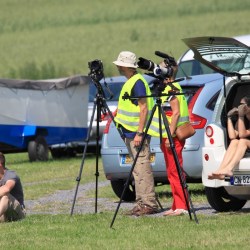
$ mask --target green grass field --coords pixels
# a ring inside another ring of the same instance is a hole
[[[250,225],[248,212],[226,213],[220,213],[213,215],[197,215],[199,224],[195,223],[194,216],[192,221],[188,216],[166,218],[162,216],[156,217],[151,216],[136,218],[123,215],[120,208],[112,228],[110,227],[115,211],[106,211],[99,207],[97,215],[93,212],[88,214],[75,213],[71,216],[69,211],[64,214],[50,214],[48,204],[40,204],[40,211],[45,211],[38,214],[29,214],[23,221],[1,224],[0,228],[1,240],[1,249],[38,249],[121,249],[234,249],[248,249],[250,242],[248,231]],[[81,161],[81,156],[70,159],[53,160],[51,159],[47,162],[29,162],[27,153],[7,154],[6,158],[8,167],[17,171],[22,179],[26,200],[35,200],[46,195],[52,194],[58,190],[71,190],[76,186],[75,178],[78,174]],[[95,155],[88,155],[85,160],[81,183],[95,182]],[[205,202],[202,184],[189,184],[189,192],[197,195],[190,195],[195,209],[197,204]],[[99,198],[109,197],[114,203],[117,199],[109,186],[99,189]],[[162,194],[160,200],[162,204],[166,205],[166,199],[172,199],[169,195],[163,195],[169,190],[168,186],[157,187],[157,192]],[[100,181],[105,180],[100,160]],[[94,197],[92,190],[88,195]]]
[[[89,71],[87,62],[100,58],[104,64],[105,76],[118,75],[117,69],[112,63],[121,50],[132,50],[138,55],[158,62],[160,58],[154,55],[155,50],[159,50],[178,58],[187,48],[181,39],[188,37],[201,36],[235,36],[249,33],[249,16],[250,4],[249,0],[228,1],[216,0],[202,1],[198,0],[166,1],[161,0],[149,1],[143,0],[137,1],[127,0],[126,2],[109,0],[101,1],[73,0],[69,1],[61,0],[38,0],[34,1],[26,0],[0,0],[1,5],[0,12],[0,49],[1,55],[0,74],[1,78],[47,78],[77,74],[87,74]]]
[[[121,50],[130,50],[141,56],[157,62],[160,58],[154,55],[155,50],[163,51],[177,58],[187,49],[181,38],[198,36],[235,36],[249,33],[249,18],[250,2],[246,0],[231,1],[213,0],[204,1],[198,0],[188,0],[176,1],[164,0],[147,1],[81,0],[21,0],[0,0],[0,52],[1,57],[0,78],[29,78],[34,79],[67,76],[74,74],[88,74],[87,62],[100,58],[104,64],[104,71],[106,76],[118,75],[117,69],[112,63]],[[71,216],[67,214],[29,214],[26,219],[20,222],[1,224],[0,228],[1,240],[1,249],[85,249],[198,249],[249,249],[249,213],[219,213],[215,215],[200,215],[198,225],[187,217],[169,218],[157,217],[133,218],[118,214],[113,229],[109,228],[114,213],[109,211],[101,211],[96,214],[79,214]],[[70,190],[75,187],[81,161],[81,156],[75,158],[29,163],[27,153],[6,155],[8,168],[18,171],[23,183],[26,200],[35,200],[60,190]],[[82,183],[95,182],[95,156],[89,155],[85,161]],[[191,197],[195,205],[206,200],[202,184],[190,185],[191,191],[196,190]],[[99,197],[109,197],[113,201],[118,201],[110,186],[99,189]],[[160,198],[163,203],[171,197],[164,195],[170,187],[157,187],[157,192],[163,194]],[[100,181],[105,180],[100,160]],[[89,196],[95,196],[90,189]]]

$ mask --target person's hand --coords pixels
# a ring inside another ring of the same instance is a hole
[[[247,112],[248,114],[249,109],[246,104],[241,104],[238,108],[238,112],[239,116],[244,116]]]
[[[135,147],[139,147],[141,143],[143,137],[138,135],[135,135],[134,140],[133,139],[134,145]]]
[[[234,107],[236,108],[231,109],[227,114],[227,117],[231,117],[231,116],[239,114],[238,113],[238,108]]]
[[[166,148],[169,149],[170,149],[170,143],[168,138],[166,138],[165,143]]]

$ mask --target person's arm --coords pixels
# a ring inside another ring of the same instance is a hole
[[[10,193],[10,191],[14,188],[15,184],[15,181],[13,180],[8,180],[5,185],[1,186],[0,189],[0,197],[1,197]]]
[[[143,132],[146,123],[148,111],[147,102],[146,98],[140,98],[139,100],[138,98],[138,103],[140,110],[139,122],[138,127],[138,132]],[[135,146],[139,146],[142,140],[143,136],[140,136],[136,134],[136,136],[134,138],[134,144]]]
[[[235,129],[233,123],[230,116],[229,118],[228,116],[227,126],[229,139],[232,140],[238,138],[239,134],[237,129]],[[237,122],[235,127],[237,128],[238,126],[238,122]]]
[[[173,135],[177,127],[178,120],[180,115],[180,108],[178,98],[175,96],[173,96],[170,101],[171,111],[172,109],[171,123],[169,125],[170,130],[171,134],[171,136]]]
[[[246,130],[244,119],[244,118],[249,109],[247,106],[248,105],[243,104],[245,105],[240,105],[238,108],[239,114],[238,125],[239,137],[242,138],[246,138],[250,136],[250,132],[247,128]]]
[[[228,119],[227,120],[227,125],[228,135],[231,141],[232,140],[238,138],[239,134],[238,133],[238,121],[235,126],[234,128],[234,126],[231,118],[233,117],[231,116],[238,115],[238,109],[236,108],[234,108],[230,110],[227,115]]]

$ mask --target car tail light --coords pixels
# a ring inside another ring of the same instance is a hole
[[[108,134],[111,122],[113,121],[111,120],[113,119],[109,118],[106,125],[104,130],[103,133],[104,134]]]
[[[109,115],[108,118],[107,123],[103,132],[103,134],[108,134],[109,132],[110,125],[112,121],[112,119]],[[116,109],[113,113],[112,112],[113,116],[115,116],[117,112],[117,110]]]
[[[203,117],[191,113],[190,116],[190,121],[192,125],[195,129],[203,129],[205,126],[207,122],[207,119]]]
[[[194,105],[195,105],[197,99],[203,88],[204,87],[200,87],[196,92],[195,94],[189,103],[188,107],[189,111],[190,121],[192,125],[195,129],[203,129],[205,126],[207,122],[207,119],[198,115],[192,113]]]
[[[214,133],[212,126],[207,126],[205,132],[206,135],[209,139],[210,144],[213,145],[215,142],[213,138],[211,137],[215,134]]]
[[[206,161],[209,161],[209,156],[210,155],[206,154],[205,153],[204,158]]]
[[[206,131],[206,136],[210,138],[211,137],[212,137],[214,132],[212,127],[211,126],[207,126],[206,129],[205,133]]]
[[[101,115],[101,121],[107,121],[110,117],[109,113],[108,112]]]

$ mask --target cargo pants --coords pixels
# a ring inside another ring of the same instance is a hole
[[[136,202],[138,206],[147,205],[157,210],[158,206],[156,198],[154,180],[152,169],[150,163],[150,138],[145,138],[144,143],[137,159],[135,166],[133,170],[133,175],[135,183],[136,198]],[[133,143],[133,139],[127,138],[125,138],[125,142],[129,152],[134,160],[139,149],[139,147],[135,147]]]

